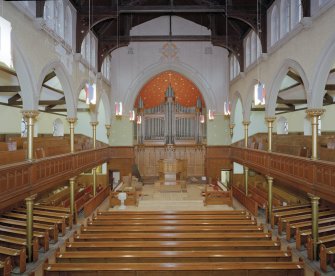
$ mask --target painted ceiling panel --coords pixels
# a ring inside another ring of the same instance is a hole
[[[164,103],[165,99],[165,93],[170,82],[175,94],[175,100],[182,105],[188,107],[195,106],[198,96],[202,102],[202,106],[205,107],[205,104],[201,93],[195,84],[188,79],[182,75],[176,72],[172,71],[166,71],[157,75],[144,85],[136,99],[135,106],[137,108],[139,99],[141,97],[144,103],[144,108],[150,108]]]

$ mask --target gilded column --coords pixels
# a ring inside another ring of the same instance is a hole
[[[267,178],[268,184],[268,221],[269,225],[271,223],[272,209],[272,202],[273,194],[272,190],[273,182],[273,177],[268,176]]]
[[[96,128],[99,122],[95,121],[96,122],[90,122],[90,123],[92,127],[93,135],[92,139],[93,137],[93,149],[96,149]]]
[[[276,119],[276,117],[266,117],[265,120],[267,121],[268,127],[268,152],[271,152],[272,150],[272,135],[273,127],[273,123]]]
[[[245,194],[248,195],[248,171],[249,171],[248,167],[244,166],[244,178],[245,190]]]
[[[313,246],[313,259],[316,260],[317,260],[317,245],[319,240],[318,231],[318,225],[319,209],[318,204],[319,206],[319,200],[320,198],[314,195],[309,195],[311,200],[312,210],[312,228]]]
[[[106,135],[108,139],[110,136],[111,128],[111,124],[105,124],[106,131]]]
[[[69,179],[70,193],[70,214],[71,214],[74,221],[75,221],[76,216],[75,211],[75,177]]]
[[[34,121],[37,116],[38,116],[39,112],[35,110],[25,110],[21,112],[27,121],[28,125],[27,137],[28,139],[28,146],[27,159],[28,161],[32,161],[33,159],[33,153],[34,151],[33,146],[34,128]]]
[[[318,147],[317,141],[318,131],[318,117],[322,115],[323,114],[325,110],[323,109],[307,109],[306,112],[312,119],[311,125],[312,123],[312,154],[311,159],[315,160],[318,159],[318,151],[317,153]]]
[[[70,152],[73,153],[74,153],[74,125],[77,120],[77,118],[67,118],[68,123],[69,121],[70,127]]]
[[[96,187],[97,189],[96,185],[97,181],[97,176],[96,172],[97,168],[96,167],[92,169],[93,183],[93,196],[96,196]]]
[[[234,122],[233,124],[232,122],[229,126],[230,130],[230,136],[232,140],[233,134],[233,130],[235,126]]]
[[[244,121],[242,122],[244,126],[244,147],[246,147],[247,149],[248,145],[248,127],[250,123],[250,121]]]
[[[26,235],[27,253],[28,261],[31,262],[33,261],[33,247],[32,249],[33,243],[33,210],[35,195],[34,196],[30,196],[25,199],[26,205]]]

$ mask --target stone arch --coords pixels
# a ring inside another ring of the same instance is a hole
[[[244,106],[243,107],[244,115],[243,117],[245,121],[249,121],[250,119],[252,104],[254,97],[254,89],[255,85],[260,81],[256,79],[253,79],[247,91],[247,95]]]
[[[266,116],[275,116],[275,111],[277,98],[280,86],[283,80],[287,73],[291,68],[295,70],[299,75],[302,79],[306,94],[308,104],[310,101],[310,97],[309,82],[306,74],[302,67],[297,61],[290,59],[285,59],[282,64],[276,72],[275,77],[272,82],[269,92],[266,97]]]
[[[75,102],[73,98],[73,91],[71,83],[69,79],[68,80],[68,75],[65,66],[58,60],[54,60],[45,65],[46,66],[42,69],[38,82],[38,90],[40,94],[41,90],[41,89],[45,76],[48,74],[52,71],[54,71],[60,82],[61,83],[65,98],[67,111],[67,116],[70,117],[75,117],[76,113],[75,106]]]
[[[25,110],[37,110],[38,106],[37,102],[38,96],[35,91],[37,91],[36,87],[37,87],[35,79],[32,75],[28,65],[30,63],[26,59],[24,54],[22,52],[16,38],[15,34],[12,33],[13,59],[14,66],[19,82],[21,91],[21,95],[23,104],[22,109]]]
[[[184,63],[180,62],[177,64],[155,63],[148,67],[139,74],[137,76],[133,81],[125,93],[124,98],[119,100],[125,103],[123,108],[126,110],[131,110],[134,105],[137,96],[142,87],[153,77],[158,74],[163,72],[169,70],[175,71],[183,75],[195,84],[199,89],[203,96],[206,106],[214,110],[218,110],[217,104],[215,100],[214,93],[211,88],[208,82],[195,69]]]
[[[329,75],[329,71],[331,70],[334,63],[335,57],[335,34],[330,40],[329,39],[326,45],[321,52],[321,54],[316,64],[312,79],[313,81],[311,87],[311,95],[312,99],[309,105],[309,108],[321,108],[323,105],[323,97],[325,93],[325,86]],[[322,91],[322,93],[319,92]]]
[[[97,104],[96,109],[98,114],[99,110],[99,109],[101,102],[103,106],[105,111],[105,124],[111,124],[111,106],[110,101],[106,92],[103,89],[100,94],[98,99],[97,100]]]
[[[231,123],[235,123],[235,118],[236,106],[239,99],[240,101],[242,106],[243,118],[244,116],[244,103],[241,95],[240,92],[236,91],[233,95],[231,105],[231,114],[230,121]]]

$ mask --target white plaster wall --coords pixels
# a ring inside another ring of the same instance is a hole
[[[266,85],[267,93],[267,104],[268,104],[271,92],[275,93],[271,96],[274,97],[277,91],[271,91],[275,79],[281,67],[287,59],[291,59],[297,62],[301,66],[305,73],[308,81],[311,85],[315,81],[313,78],[319,68],[318,68],[317,64],[321,56],[322,52],[327,46],[330,38],[334,36],[334,31],[335,6],[333,5],[320,16],[314,19],[310,28],[303,28],[302,23],[299,23],[295,33],[284,38],[276,47],[270,48],[266,59],[262,60],[257,69],[257,66],[252,67],[245,72],[241,77],[236,79],[231,83],[230,90],[231,99],[236,90],[242,95],[242,101],[245,102],[250,101],[250,97],[252,97],[252,92],[250,88],[255,79],[258,79]],[[310,101],[311,96],[308,94],[309,106],[314,106]],[[319,93],[319,97],[322,97],[320,91],[311,91],[314,93]],[[250,108],[245,110],[246,114],[250,113]],[[311,93],[310,89],[307,87],[307,93]]]
[[[223,114],[215,114],[215,119],[212,121],[207,121],[207,144],[210,145],[229,145],[231,141],[230,136],[229,124],[229,120],[224,117]]]

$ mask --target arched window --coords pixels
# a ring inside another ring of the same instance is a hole
[[[55,29],[56,33],[61,37],[64,38],[64,9],[62,0],[58,0],[54,3],[56,3],[55,12]]]
[[[234,55],[233,59],[234,71],[234,77],[236,77],[240,72],[240,66],[238,61],[235,55]]]
[[[45,3],[44,8],[44,12],[43,17],[45,21],[47,26],[51,29],[54,29],[54,1],[50,0],[47,0]]]
[[[90,63],[93,67],[94,68],[96,68],[96,41],[94,35],[90,35],[91,50]]]
[[[104,60],[102,66],[102,73],[105,78],[110,81],[110,68],[111,64],[110,59],[110,55],[108,55]]]
[[[251,55],[250,51],[251,45],[250,36],[248,36],[245,44],[245,62],[247,64],[245,64],[247,68],[251,63]]]
[[[291,28],[292,28],[298,24],[301,21],[302,17],[302,5],[301,0],[291,1]]]
[[[286,118],[282,116],[277,120],[277,134],[280,135],[284,134],[288,134],[288,122]]]
[[[71,10],[69,6],[66,7],[65,18],[65,39],[66,43],[72,47],[72,14]]]
[[[281,29],[281,37],[282,37],[287,33],[289,32],[290,28],[290,22],[291,18],[290,13],[291,13],[290,8],[291,10],[290,2],[287,0],[282,0],[281,3],[281,13],[280,11],[281,23],[280,25]]]
[[[92,33],[90,31],[85,37],[82,43],[81,48],[81,53],[84,60],[94,68],[96,68],[96,59],[97,55],[96,53],[97,49],[96,45],[97,45],[96,39]]]
[[[230,79],[231,81],[234,77],[234,67],[233,60],[233,56],[230,56],[229,60],[230,66]]]
[[[271,13],[271,45],[274,45],[279,39],[279,16],[277,6],[274,6]]]

